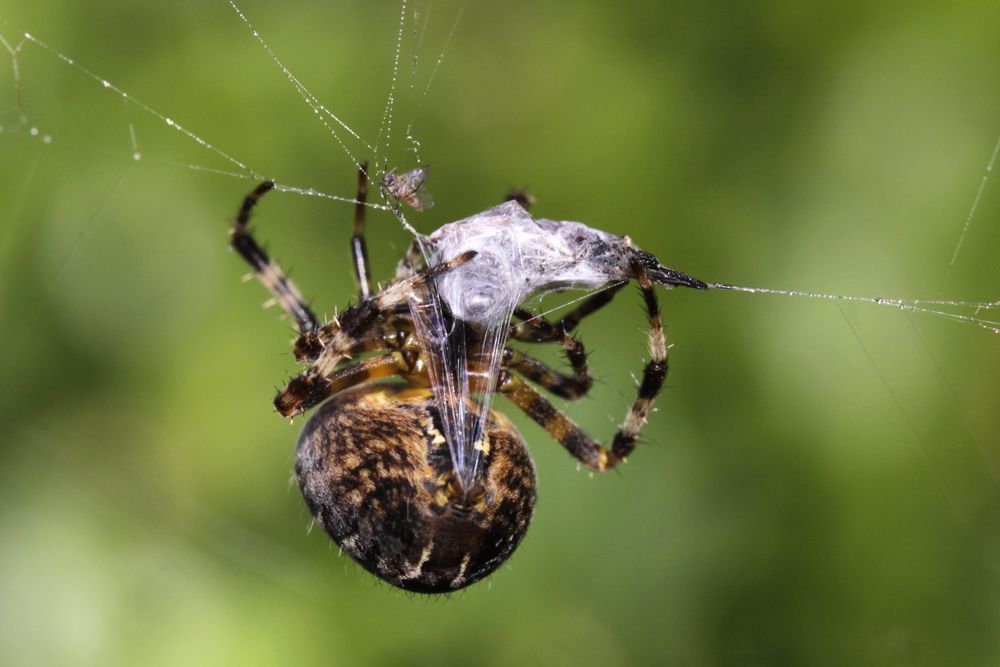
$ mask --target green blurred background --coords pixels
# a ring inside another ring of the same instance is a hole
[[[445,599],[407,596],[373,580],[313,529],[290,475],[297,430],[272,413],[271,393],[293,370],[288,323],[259,307],[266,295],[227,247],[227,222],[253,181],[190,170],[188,164],[233,171],[233,167],[30,43],[19,52],[21,105],[29,120],[19,128],[10,58],[0,53],[0,663],[5,665],[376,664],[991,665],[1000,662],[1000,338],[980,328],[879,307],[767,296],[679,291],[661,294],[672,348],[672,373],[643,445],[622,470],[592,479],[537,427],[515,414],[535,457],[540,485],[536,521],[516,555],[487,582]],[[1000,130],[1000,6],[993,2],[706,3],[683,0],[658,6],[609,2],[469,3],[427,96],[419,94],[452,26],[458,3],[434,2],[424,34],[406,28],[391,160],[412,167],[398,134],[412,120],[438,206],[411,219],[424,231],[491,205],[513,184],[538,195],[537,212],[629,235],[669,265],[707,280],[863,295],[984,300],[1000,298],[1000,183],[989,180],[955,267],[949,261]],[[269,177],[350,197],[354,177],[350,162],[224,2],[3,1],[0,34],[13,43],[26,30]],[[393,61],[399,3],[244,0],[242,6],[299,79],[371,142],[377,133]],[[273,193],[261,208],[256,229],[320,310],[328,313],[354,296],[347,252],[350,205]],[[569,413],[592,432],[608,438],[625,411],[646,349],[639,298],[628,291],[580,330],[601,384]],[[391,217],[372,215],[370,245],[376,276],[388,276],[408,238]],[[143,159],[131,160],[130,121]]]

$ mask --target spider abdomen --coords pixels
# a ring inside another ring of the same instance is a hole
[[[374,384],[339,393],[324,403],[308,421],[298,441],[295,468],[301,490],[313,515],[335,542],[359,564],[386,582],[411,591],[434,593],[460,589],[487,576],[510,556],[526,532],[535,502],[535,479],[532,461],[517,430],[500,413],[492,412],[475,489],[460,489],[452,467],[448,444],[442,433],[432,392],[393,384]]]

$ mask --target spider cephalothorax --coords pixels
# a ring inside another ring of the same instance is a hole
[[[510,556],[526,531],[535,502],[535,471],[523,440],[511,423],[491,407],[491,396],[501,393],[539,424],[581,462],[599,472],[615,466],[631,452],[667,372],[667,351],[654,284],[706,288],[706,284],[667,268],[625,239],[577,223],[532,218],[519,198],[416,239],[398,267],[395,279],[377,293],[370,288],[364,230],[367,166],[361,164],[352,243],[353,263],[360,288],[360,302],[323,324],[249,233],[250,210],[274,184],[266,181],[245,198],[232,231],[232,244],[296,324],[295,357],[307,367],[274,398],[278,413],[291,417],[322,404],[305,426],[297,447],[296,472],[302,493],[314,517],[339,546],[364,567],[392,585],[420,592],[443,592],[460,589],[488,575]],[[571,333],[582,319],[604,306],[629,280],[637,281],[648,314],[650,359],[645,367],[635,401],[608,448],[584,432],[527,381],[570,401],[584,395],[592,385],[583,344]],[[603,288],[555,323],[522,308],[523,301],[540,291],[575,287]],[[572,369],[567,375],[507,345],[509,339],[526,343],[560,344]],[[407,196],[414,198],[422,180]]]

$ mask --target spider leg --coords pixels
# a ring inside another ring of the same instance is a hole
[[[406,318],[390,316],[356,337],[349,331],[355,328],[352,321],[347,328],[336,327],[336,334],[329,339],[329,346],[322,350],[334,365],[335,371],[323,373],[316,364],[293,378],[277,396],[274,401],[280,412],[288,416],[306,411],[343,387],[337,387],[335,378],[340,377],[340,370],[336,366],[360,354],[382,351],[397,351],[411,354],[415,341],[411,338],[412,326]],[[341,315],[349,321],[352,314],[349,310]]]
[[[407,309],[407,295],[426,281],[471,260],[477,254],[470,250],[450,260],[421,271],[409,279],[393,282],[381,292],[345,311],[335,320],[324,326],[321,330],[303,335],[296,343],[296,350],[305,349],[310,355],[303,358],[313,361],[313,365],[291,380],[275,399],[275,403],[282,415],[289,416],[302,413],[316,405],[330,395],[330,384],[339,372],[338,366],[350,357],[353,350],[368,351],[393,347],[405,348],[406,332],[401,325],[394,331],[389,331],[381,324],[390,321],[396,312]],[[378,336],[382,338],[382,345],[375,340]],[[408,354],[416,354],[405,349],[401,349]],[[395,335],[397,342],[390,340]]]
[[[274,187],[274,182],[266,181],[245,197],[230,233],[232,247],[250,264],[259,280],[272,294],[277,302],[295,321],[297,329],[301,335],[319,328],[319,320],[303,299],[299,291],[270,258],[249,232],[248,224],[251,212],[259,199]]]
[[[569,400],[575,400],[585,395],[592,387],[593,379],[588,371],[586,354],[583,344],[567,332],[563,337],[561,344],[573,370],[572,376],[558,372],[542,361],[518,351],[508,348],[504,349],[503,365],[546,389],[556,395]]]
[[[365,227],[367,192],[367,172],[368,164],[365,160],[359,165],[358,176],[358,188],[355,207],[353,234],[351,240],[351,247],[354,264],[354,269],[359,288],[361,300],[369,299],[371,293],[369,263],[365,235]]]
[[[313,363],[325,355],[342,353],[371,325],[381,317],[388,316],[398,311],[407,311],[407,289],[429,278],[461,265],[476,255],[475,251],[469,251],[437,266],[428,268],[402,279],[396,280],[379,293],[344,311],[337,317],[326,323],[315,332],[303,334],[294,344],[297,361],[301,363]],[[341,334],[346,327],[346,334]]]
[[[422,251],[418,240],[414,239],[411,243],[403,257],[399,262],[396,269],[395,280],[403,279],[411,277],[417,272],[417,268],[423,258]]]
[[[650,361],[646,364],[637,396],[624,421],[612,440],[610,448],[605,446],[587,434],[526,382],[507,371],[502,378],[499,390],[566,448],[573,456],[592,469],[602,471],[613,467],[627,457],[634,448],[638,436],[650,413],[653,401],[660,391],[667,372],[667,349],[657,299],[645,270],[637,265],[636,273],[648,313]]]
[[[516,340],[524,342],[549,342],[560,341],[564,332],[569,332],[575,329],[584,318],[592,314],[610,302],[614,297],[628,282],[623,282],[609,286],[584,300],[578,307],[571,311],[556,323],[552,323],[541,315],[536,315],[523,308],[516,309],[513,314],[523,321],[512,326],[510,336]]]
[[[551,322],[541,315],[535,315],[523,308],[516,309],[513,314],[523,321],[510,327],[510,337],[521,342],[542,343],[559,342],[573,370],[572,378],[556,372],[542,362],[521,353],[509,349],[504,352],[510,358],[504,360],[512,369],[560,397],[574,400],[586,394],[594,382],[588,371],[586,353],[583,344],[568,332],[577,326],[581,320],[610,302],[614,296],[626,283],[611,286],[592,296],[556,323]]]
[[[370,299],[348,309],[317,332],[309,332],[300,337],[295,344],[297,359],[304,363],[313,362],[311,366],[291,380],[275,397],[274,402],[280,413],[286,417],[302,413],[321,402],[331,394],[331,384],[338,373],[337,366],[357,354],[386,348],[384,337],[375,331],[382,313],[373,303],[374,299]]]
[[[319,378],[319,382],[311,381],[316,379],[313,368],[293,379],[286,388],[275,399],[274,404],[277,410],[282,416],[289,417],[299,414],[338,392],[368,381],[413,372],[416,362],[416,356],[402,351],[393,351],[346,366],[327,378]]]

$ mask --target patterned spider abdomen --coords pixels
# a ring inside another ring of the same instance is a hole
[[[505,417],[492,411],[486,435],[481,466],[474,488],[464,492],[457,482],[432,392],[403,385],[366,385],[337,394],[322,405],[306,424],[297,445],[296,472],[303,496],[314,517],[338,545],[364,568],[391,584],[410,591],[436,593],[457,590],[486,577],[512,554],[527,530],[535,503],[536,487],[533,464],[519,433]]]

